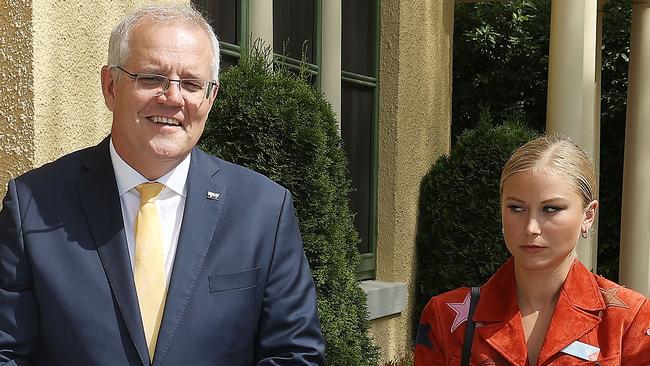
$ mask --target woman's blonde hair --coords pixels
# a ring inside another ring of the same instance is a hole
[[[555,135],[544,135],[521,146],[510,156],[503,169],[500,181],[500,194],[502,198],[504,182],[515,173],[531,170],[536,171],[544,171],[565,176],[583,200],[583,207],[587,207],[589,203],[596,199],[597,185],[597,179],[593,165],[586,152],[568,138]]]

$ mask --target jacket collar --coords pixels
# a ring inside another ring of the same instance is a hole
[[[480,301],[473,319],[478,323],[477,333],[499,353],[513,364],[522,366],[527,364],[527,348],[525,343],[520,311],[517,302],[514,272],[514,259],[510,258],[492,277],[482,288]],[[598,312],[605,309],[605,304],[593,275],[579,261],[575,260],[560,291],[560,295],[543,345],[538,360],[539,365],[598,325],[600,318]]]

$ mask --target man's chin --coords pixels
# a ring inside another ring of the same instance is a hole
[[[171,161],[175,161],[179,162],[183,159],[189,154],[192,149],[193,145],[187,147],[179,143],[174,143],[174,141],[164,141],[164,143],[160,143],[161,142],[155,143],[150,144],[153,158],[157,160],[170,162]]]

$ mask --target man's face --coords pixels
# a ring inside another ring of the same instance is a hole
[[[113,113],[113,120],[111,132],[114,145],[119,155],[133,168],[149,179],[155,179],[165,174],[183,160],[196,144],[203,131],[207,117],[216,96],[216,89],[207,98],[196,102],[184,99],[176,82],[171,82],[167,91],[159,96],[152,96],[136,91],[135,81],[122,71],[105,67],[102,70],[102,85],[106,104]],[[133,74],[143,73],[164,75],[170,79],[195,78],[210,80],[213,55],[209,37],[201,30],[191,26],[177,23],[162,25],[144,21],[136,26],[130,33],[130,54],[125,64],[119,66]]]

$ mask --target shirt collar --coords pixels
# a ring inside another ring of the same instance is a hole
[[[124,161],[116,151],[111,136],[109,147],[111,159],[116,179],[118,190],[120,196],[134,188],[140,184],[150,181],[143,176]],[[187,178],[192,154],[188,154],[179,164],[166,174],[155,180],[161,183],[174,192],[182,197],[186,197],[187,189]]]

